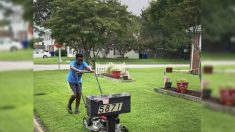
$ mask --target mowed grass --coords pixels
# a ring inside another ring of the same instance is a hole
[[[230,73],[226,72],[223,73],[223,71],[230,70],[234,70],[235,68],[235,66],[233,65],[223,65],[221,66],[213,66],[213,71],[216,73],[210,74],[203,74],[203,80],[206,80],[208,83],[209,88],[213,89],[212,90],[212,95],[218,97],[219,97],[219,92],[221,87],[227,86],[231,86],[235,87],[235,75],[234,73]],[[217,72],[218,71],[220,72]]]
[[[0,61],[17,61],[28,60],[32,60],[32,56],[33,52],[32,49],[26,49],[24,50],[20,50],[13,52],[5,51],[1,51],[0,54]]]
[[[202,52],[201,56],[201,60],[234,60],[235,57],[235,53],[227,52]]]
[[[31,71],[11,71],[7,72],[0,72],[0,96],[1,100],[0,101],[0,132],[32,132],[33,130],[33,121],[32,123],[33,115],[33,82],[32,84],[33,78],[33,72]]]
[[[106,63],[113,62],[115,63],[124,62],[128,64],[189,64],[190,62],[189,60],[179,59],[166,59],[162,58],[152,59],[111,59],[105,58],[107,59],[97,59],[96,62],[101,63]],[[42,58],[33,58],[34,64],[57,64],[58,62],[58,57],[52,57],[44,59]],[[74,60],[74,57],[62,57],[62,64],[67,64],[72,60]]]
[[[137,81],[129,83],[114,82],[103,78],[99,78],[103,92],[107,94],[127,92],[131,94],[131,113],[124,114],[120,115],[122,125],[127,125],[131,132],[155,132],[153,131],[164,132],[172,131],[177,132],[197,132],[201,131],[201,104],[182,99],[166,95],[164,95],[154,92],[153,88],[159,88],[163,86],[163,76],[164,68],[159,69],[130,69],[131,76]],[[86,116],[86,111],[82,102],[81,104],[80,111],[83,112],[79,115],[72,115],[68,114],[65,108],[71,92],[66,80],[67,71],[42,71],[34,73],[34,110],[38,115],[40,119],[49,132],[62,132],[60,131],[74,132],[78,131],[83,132],[89,132],[83,127],[82,118]],[[98,95],[99,91],[94,76],[90,74],[86,74],[83,78],[83,91],[84,95]],[[176,74],[170,74],[172,80],[176,80],[182,76],[189,79],[193,89],[199,89],[199,80],[198,76],[186,74],[178,73]]]
[[[235,128],[235,117],[229,114],[220,112],[213,111],[203,107],[202,112],[202,132],[220,132],[224,131],[229,132],[234,132]],[[219,96],[220,87],[223,86],[235,86],[235,74],[229,73],[216,73],[212,74],[203,74],[203,80],[204,80],[208,81],[209,85],[209,89],[210,87],[212,90],[212,96],[219,97],[220,95]],[[230,69],[235,69],[235,66],[229,65],[224,65],[222,66],[214,66],[214,71]]]

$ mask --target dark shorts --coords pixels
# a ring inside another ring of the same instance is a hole
[[[81,94],[82,90],[82,84],[81,83],[77,84],[75,84],[69,83],[70,87],[74,94],[78,94],[77,93]]]

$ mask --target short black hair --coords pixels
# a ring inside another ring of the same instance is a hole
[[[79,53],[77,53],[76,56],[76,58],[80,57],[84,57],[83,54]]]

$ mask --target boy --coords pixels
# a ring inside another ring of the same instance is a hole
[[[76,60],[72,61],[70,64],[70,70],[68,74],[67,79],[68,82],[72,91],[73,91],[73,96],[72,94],[67,105],[67,109],[68,113],[72,114],[73,113],[72,108],[71,106],[74,100],[76,99],[75,111],[74,112],[75,114],[79,114],[79,108],[81,96],[82,90],[82,78],[83,70],[87,70],[91,72],[94,72],[83,59],[85,57],[81,54],[80,53],[76,54]]]

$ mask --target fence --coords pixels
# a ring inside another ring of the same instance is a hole
[[[96,63],[95,66],[95,71],[97,75],[107,73],[108,68],[112,66],[122,71],[122,72],[126,72],[127,70],[125,62],[121,63],[114,63],[110,62],[107,64],[100,64]]]

